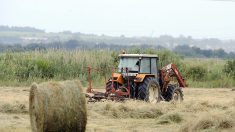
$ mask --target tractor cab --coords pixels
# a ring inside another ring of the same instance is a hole
[[[137,76],[137,74],[157,74],[157,66],[158,56],[156,55],[138,54],[121,54],[119,55],[119,59],[118,72],[120,73],[124,76],[128,75],[129,76]]]

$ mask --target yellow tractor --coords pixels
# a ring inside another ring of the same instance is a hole
[[[186,87],[186,83],[177,68],[175,64],[170,64],[158,70],[158,60],[159,60],[157,55],[143,54],[119,54],[119,64],[117,69],[116,67],[117,72],[113,72],[111,77],[106,84],[106,93],[97,92],[92,92],[95,94],[89,98],[93,99],[98,100],[105,98],[105,99],[118,100],[129,99],[129,98],[147,101],[152,102],[158,102],[162,100],[169,101],[173,99],[178,101],[182,101],[183,99],[182,87]],[[176,77],[177,83],[175,84],[170,84],[172,77]]]

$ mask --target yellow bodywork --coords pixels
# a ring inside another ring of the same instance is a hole
[[[139,82],[143,82],[146,76],[150,76],[154,77],[157,75],[151,74],[137,74],[136,79],[135,77],[134,82],[139,83]],[[113,81],[116,82],[121,83],[119,84],[124,84],[124,80],[122,76],[122,74],[118,73],[113,73]]]
[[[113,81],[116,82],[121,83],[119,84],[124,84],[124,80],[122,76],[122,74],[118,73],[113,73]]]
[[[138,83],[139,82],[143,82],[146,76],[151,76],[155,77],[155,75],[153,74],[137,74],[136,79],[135,77],[134,82]]]

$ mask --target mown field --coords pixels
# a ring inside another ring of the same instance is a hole
[[[218,88],[214,89],[196,88],[184,88],[184,100],[182,103],[162,102],[155,104],[146,103],[146,102],[132,100],[121,103],[108,101],[104,102],[92,103],[87,103],[88,116],[87,132],[122,132],[124,131],[129,132],[139,132],[168,131],[191,132],[195,131],[218,132],[222,131],[225,132],[230,132],[235,131],[235,89],[233,92],[231,88]],[[31,132],[28,110],[28,103],[29,87],[0,87],[0,132]]]

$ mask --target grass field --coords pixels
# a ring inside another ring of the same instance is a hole
[[[233,78],[225,74],[224,69],[227,60],[217,59],[198,59],[196,58],[184,59],[168,51],[159,51],[155,52],[160,56],[159,65],[163,65],[170,63],[176,63],[188,83],[190,88],[184,88],[184,100],[182,103],[162,102],[155,104],[148,103],[134,100],[130,100],[123,103],[113,102],[108,101],[88,104],[88,117],[87,132],[119,132],[128,131],[133,132],[170,131],[168,132],[177,131],[183,132],[204,131],[208,132],[221,131],[235,131],[235,91],[230,90],[235,87],[235,82]],[[80,79],[84,86],[87,86],[87,66],[91,66],[99,70],[102,69],[102,72],[98,72],[92,71],[91,77],[95,88],[104,87],[104,74],[108,78],[111,74],[110,67],[116,67],[117,63],[117,52],[109,51],[68,51],[53,50],[49,51],[13,52],[0,53],[0,117],[0,132],[27,132],[31,131],[28,112],[28,103],[29,87],[32,82],[41,82],[51,80],[57,80]],[[156,53],[151,51],[146,51],[146,53]]]
[[[88,109],[88,117],[87,132],[122,132],[124,131],[129,132],[138,132],[167,131],[171,132],[173,131],[188,132],[195,131],[218,132],[222,131],[227,132],[235,131],[235,92],[228,88],[204,89],[206,88],[184,88],[184,101],[181,103],[177,103],[161,102],[157,104],[153,104],[132,100],[122,103],[105,101],[107,102],[90,103],[87,105]],[[0,87],[0,132],[31,132],[28,111],[28,103],[29,87]]]
[[[50,50],[48,51],[42,51],[20,52],[10,52],[0,53],[0,86],[29,86],[33,82],[39,82],[51,80],[62,80],[75,79],[79,78],[83,84],[83,85],[87,85],[87,66],[91,66],[93,68],[98,69],[98,71],[92,70],[91,75],[92,80],[94,85],[99,86],[103,85],[105,81],[105,76],[107,80],[111,75],[112,67],[117,67],[118,59],[118,52],[110,51],[106,50],[94,51],[79,51]],[[227,60],[219,59],[206,59],[188,58],[184,59],[177,55],[169,51],[157,51],[147,50],[143,53],[159,54],[158,55],[160,59],[158,63],[159,67],[160,68],[170,63],[176,63],[183,76],[187,81],[190,87],[204,87],[211,88],[220,87],[227,88],[235,86],[235,81],[232,77],[227,75],[224,71],[224,67]],[[138,53],[138,50],[134,50],[129,53]]]

